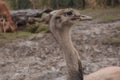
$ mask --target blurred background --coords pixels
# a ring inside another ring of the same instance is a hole
[[[69,7],[81,9],[88,8],[104,8],[113,7],[120,6],[120,0],[5,0],[9,5],[11,8],[12,9],[16,9],[14,10],[19,9],[25,9],[30,8],[37,9],[50,8],[54,9],[65,8]]]

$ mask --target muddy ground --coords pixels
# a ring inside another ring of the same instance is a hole
[[[39,34],[35,34],[29,37],[17,39],[18,40],[14,40],[10,43],[6,43],[5,45],[1,46],[0,47],[0,80],[65,80],[66,70],[66,65],[64,60],[64,56],[62,51],[59,47],[51,33],[41,34],[40,32]],[[120,66],[120,21],[118,21],[107,23],[98,23],[94,21],[91,21],[87,22],[81,22],[76,24],[72,31],[72,39],[74,44],[81,56],[83,66],[85,75],[98,70],[98,69],[109,66]]]

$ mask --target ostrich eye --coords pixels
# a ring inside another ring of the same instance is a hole
[[[72,16],[74,14],[71,12],[72,11],[66,13],[67,16]]]

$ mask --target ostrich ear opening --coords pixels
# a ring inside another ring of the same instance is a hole
[[[60,16],[56,16],[55,20],[56,18],[56,20],[62,18]]]

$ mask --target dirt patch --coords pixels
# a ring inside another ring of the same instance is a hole
[[[28,38],[24,39],[22,38],[18,39],[13,42],[6,44],[0,47],[0,80],[63,80],[65,79],[66,71],[66,65],[64,60],[63,57],[64,56],[62,51],[59,47],[59,46],[56,42],[51,33],[47,33],[45,34],[37,34],[33,35]],[[111,23],[103,23],[99,24],[91,21],[92,22],[84,22],[76,24],[76,27],[73,29],[72,34],[72,39],[75,46],[79,52],[81,56],[84,70],[84,74],[88,74],[97,70],[104,67],[111,66],[120,66],[120,44],[116,45],[108,44],[104,44],[104,41],[112,37],[120,38],[120,32],[118,28],[119,24],[120,26],[120,21]]]

